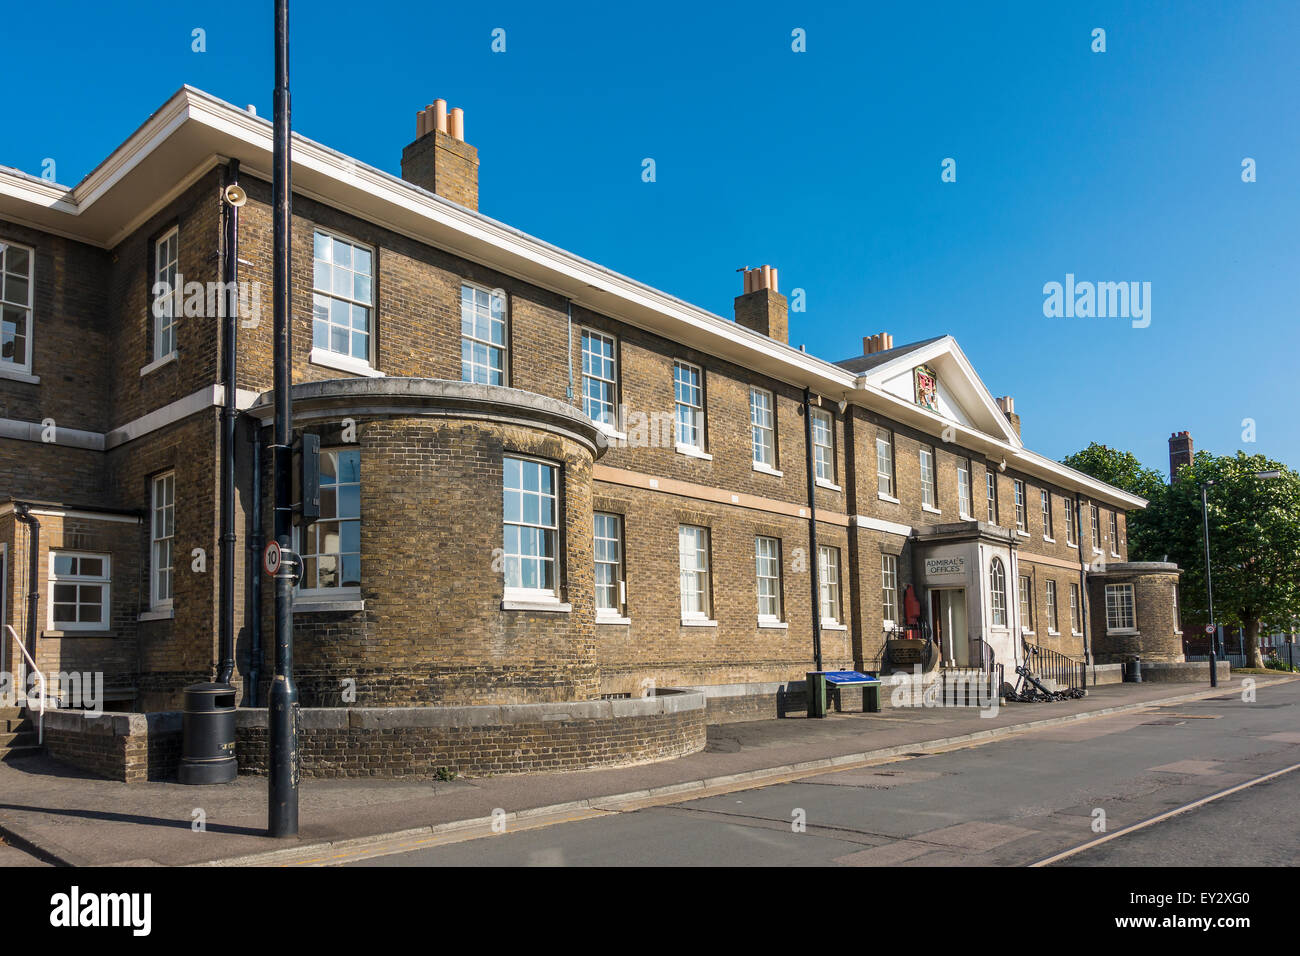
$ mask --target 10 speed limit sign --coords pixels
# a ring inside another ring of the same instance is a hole
[[[277,574],[282,562],[282,551],[277,541],[271,540],[266,544],[263,554],[263,567],[266,574],[273,577]]]

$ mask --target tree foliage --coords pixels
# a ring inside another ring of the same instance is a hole
[[[1062,463],[1130,493],[1143,497],[1153,504],[1147,509],[1128,512],[1126,525],[1130,560],[1136,561],[1163,560],[1167,548],[1162,548],[1159,537],[1150,533],[1151,509],[1158,506],[1168,487],[1162,474],[1144,466],[1132,453],[1115,449],[1094,442],[1085,449],[1063,459]]]

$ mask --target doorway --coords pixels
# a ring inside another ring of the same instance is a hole
[[[942,666],[970,667],[970,644],[967,617],[965,588],[931,589],[931,621],[941,652]]]

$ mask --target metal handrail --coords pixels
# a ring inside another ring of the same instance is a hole
[[[39,680],[39,706],[38,729],[38,744],[43,744],[43,719],[45,711],[46,687],[44,676],[12,625],[4,624],[6,628]]]
[[[1086,688],[1086,664],[1082,661],[1045,647],[1024,641],[1027,657],[1026,664],[1030,666],[1038,676],[1049,678],[1074,690]]]

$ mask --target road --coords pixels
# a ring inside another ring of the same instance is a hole
[[[1300,682],[1260,689],[1253,703],[1236,694],[1032,731],[988,744],[807,777],[792,782],[621,811],[582,811],[579,819],[399,852],[372,848],[339,864],[375,866],[798,866],[802,865],[893,866],[1031,865],[1073,852],[1049,865],[1294,865],[1300,858],[1296,828],[1277,824],[1290,819],[1300,796],[1300,768],[1256,784],[1258,779],[1300,764]],[[1184,811],[1191,804],[1238,787],[1238,791]]]

